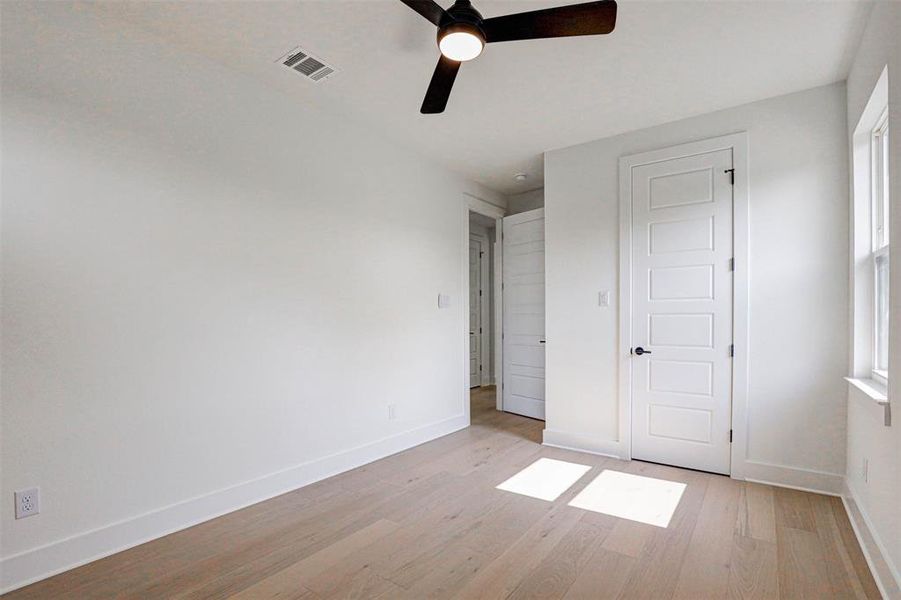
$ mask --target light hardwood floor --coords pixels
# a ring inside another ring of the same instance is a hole
[[[494,411],[494,389],[487,387],[472,394],[472,427],[346,473],[70,571],[4,596],[12,600],[39,598],[269,598],[307,600],[338,598],[541,598],[592,599],[611,598],[876,598],[880,597],[838,498],[734,481],[729,478],[634,461],[626,462],[540,446],[542,422]],[[668,527],[661,528],[567,506],[568,502],[604,468],[686,483],[686,489]],[[590,465],[593,469],[553,503],[498,490],[494,487],[542,456]]]

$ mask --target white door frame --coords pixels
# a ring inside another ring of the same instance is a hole
[[[461,226],[461,244],[460,248],[461,270],[461,297],[459,318],[461,318],[459,332],[462,338],[462,354],[461,359],[463,375],[462,381],[461,400],[464,414],[467,424],[471,423],[470,404],[470,354],[468,329],[469,309],[469,296],[467,292],[469,284],[469,242],[470,238],[469,217],[470,211],[498,220],[502,219],[506,213],[505,209],[476,196],[464,192],[460,210]]]
[[[748,306],[749,278],[749,211],[748,138],[747,131],[732,134],[619,158],[620,222],[619,307],[618,381],[619,411],[619,441],[622,458],[630,460],[632,453],[632,423],[631,364],[629,350],[633,346],[631,336],[632,312],[632,170],[637,166],[727,149],[732,149],[734,174],[733,201],[734,290],[733,294],[733,341],[734,345],[731,419],[733,434],[731,450],[731,478],[743,480],[747,453],[748,346],[749,338]]]
[[[494,339],[495,343],[494,358],[494,383],[496,387],[496,410],[503,411],[503,321],[504,314],[503,309],[504,298],[503,293],[503,217],[495,219],[495,238],[493,251],[494,265],[493,297],[494,301]]]
[[[479,316],[482,330],[479,335],[480,344],[479,353],[480,368],[479,377],[479,386],[490,385],[490,344],[491,334],[489,330],[490,318],[490,307],[492,295],[492,291],[489,286],[490,280],[490,267],[489,263],[490,249],[490,241],[487,235],[481,231],[470,231],[470,240],[479,242],[480,252],[479,261],[480,275],[479,285],[483,293],[481,297]]]

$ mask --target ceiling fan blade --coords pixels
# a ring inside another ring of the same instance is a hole
[[[451,18],[442,7],[432,0],[400,0],[406,5],[430,21],[436,26],[440,26],[442,22],[445,22]]]
[[[439,60],[426,93],[421,109],[421,113],[426,114],[434,114],[443,112],[446,106],[458,71],[461,63],[447,58],[442,55]]]
[[[614,28],[616,19],[617,5],[615,0],[596,1],[509,15],[487,19],[482,24],[488,42],[497,42],[546,38],[604,34],[610,33]]]

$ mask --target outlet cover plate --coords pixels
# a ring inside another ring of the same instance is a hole
[[[38,514],[40,511],[40,500],[39,489],[38,487],[15,491],[15,518],[20,519]]]

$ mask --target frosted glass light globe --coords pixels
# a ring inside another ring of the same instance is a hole
[[[439,41],[439,48],[442,54],[449,59],[460,62],[472,60],[480,55],[484,46],[483,42],[477,35],[463,31],[456,31],[446,35]]]

